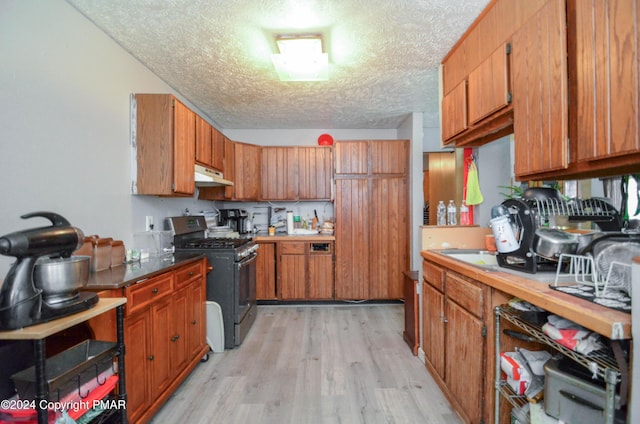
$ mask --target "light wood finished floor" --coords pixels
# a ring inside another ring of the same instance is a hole
[[[403,305],[258,306],[258,318],[241,347],[220,353],[211,354],[208,362],[200,364],[154,418],[154,423],[251,423],[255,424],[306,423],[438,423],[455,424],[461,422],[419,359],[413,355],[403,340]]]

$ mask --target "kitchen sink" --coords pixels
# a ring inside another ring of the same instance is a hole
[[[546,271],[533,274],[522,271],[502,267],[498,266],[496,253],[485,250],[475,249],[447,249],[438,252],[453,258],[481,268],[488,272],[501,272],[529,279],[538,282],[549,284],[555,281],[556,275],[556,271]]]
[[[439,252],[458,260],[474,265],[492,267],[498,265],[495,253],[486,250],[470,249],[452,249],[448,250],[443,250]]]

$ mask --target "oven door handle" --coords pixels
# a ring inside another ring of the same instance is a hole
[[[236,263],[237,268],[239,269],[243,267],[256,260],[257,256],[257,253],[252,253],[252,254],[243,259],[239,262]]]

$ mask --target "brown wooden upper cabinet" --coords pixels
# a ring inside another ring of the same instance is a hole
[[[576,161],[592,167],[599,167],[603,165],[586,162],[595,160],[616,158],[622,160],[616,164],[635,163],[637,168],[640,161],[637,154],[640,150],[640,117],[638,108],[639,96],[638,85],[640,81],[640,39],[640,6],[638,0],[573,1],[569,2],[570,10],[574,8],[575,24],[575,44],[571,46],[575,51],[575,68],[575,99],[576,133],[574,138],[578,144],[572,152],[576,157]]]
[[[479,146],[509,134],[513,132],[513,106],[510,102],[510,74],[509,41],[514,31],[544,4],[546,0],[533,0],[524,2],[508,0],[493,0],[471,26],[445,58],[442,65],[441,131],[443,144],[454,144],[458,146]]]
[[[335,175],[371,175],[394,174],[403,175],[407,172],[409,152],[408,151],[408,144],[403,140],[374,140],[370,141],[341,141],[334,146],[335,166]]]
[[[173,96],[168,94],[134,94],[133,99],[136,109],[136,132],[135,136],[137,163],[136,181],[133,187],[133,192],[137,194],[165,196],[192,196],[195,190],[194,169],[196,124],[195,125],[196,114]]]
[[[266,200],[330,200],[332,195],[332,147],[312,147],[292,146],[286,147],[262,146],[262,160],[261,199]]]
[[[467,81],[464,80],[452,90],[443,96],[441,104],[442,113],[441,126],[442,137],[445,144],[452,142],[453,137],[468,129],[467,108]]]
[[[261,171],[262,175],[261,182],[261,198],[267,200],[295,200],[297,197],[298,186],[296,172],[297,172],[298,150],[294,147],[262,147],[261,151],[262,165]]]
[[[233,173],[234,189],[233,200],[250,200],[254,201],[259,200],[260,196],[260,146],[246,143],[234,142],[234,169]]]
[[[475,69],[469,73],[468,82],[468,116],[470,124],[475,124],[500,109],[509,105],[511,94],[509,90],[508,57],[510,50],[510,44],[503,44],[497,49]]]
[[[549,0],[538,12],[531,17],[513,34],[512,73],[514,113],[514,140],[515,157],[514,170],[517,178],[525,178],[533,174],[568,168],[568,95],[565,0]]]
[[[332,188],[333,170],[333,148],[329,147],[298,147],[298,200],[332,200],[333,194]]]
[[[212,126],[197,114],[195,118],[196,126],[195,151],[195,161],[206,167],[212,168]]]
[[[368,172],[368,143],[364,143],[360,141],[340,141],[340,143],[336,143],[334,150],[335,162],[335,174],[356,174],[366,175]]]
[[[224,136],[200,116],[196,114],[196,136],[195,161],[206,167],[213,169],[220,172],[224,172]]]

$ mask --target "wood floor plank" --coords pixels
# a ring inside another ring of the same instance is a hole
[[[456,424],[461,422],[419,359],[412,354],[402,337],[404,318],[402,305],[347,305],[321,305],[259,306],[257,320],[242,345],[237,348],[210,355],[209,361],[199,365],[153,419],[154,423],[176,422],[205,423],[299,424],[408,423]]]

